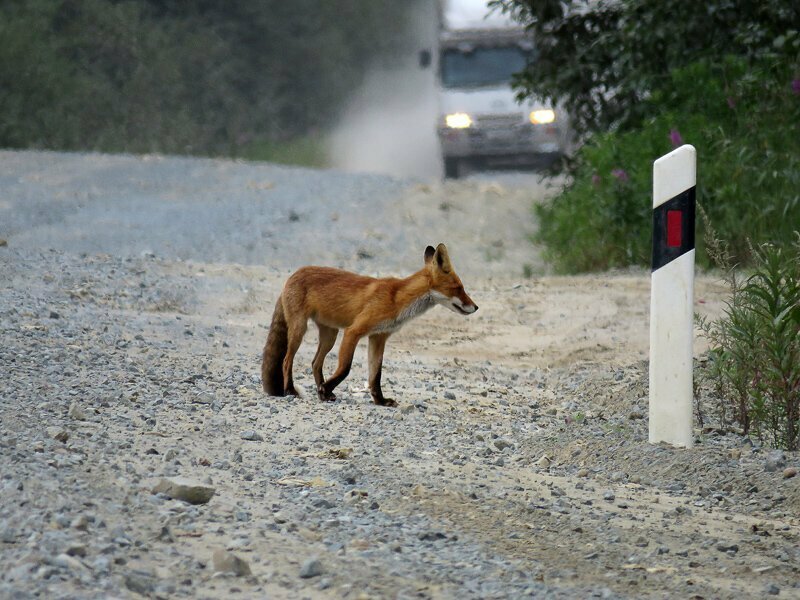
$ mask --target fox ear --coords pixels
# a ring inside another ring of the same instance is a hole
[[[452,270],[451,264],[446,246],[441,242],[437,247],[435,253],[436,258],[438,266],[443,272],[448,273]]]
[[[425,264],[429,264],[432,260],[434,256],[435,252],[435,249],[431,246],[427,246],[425,250],[424,256],[424,260]]]

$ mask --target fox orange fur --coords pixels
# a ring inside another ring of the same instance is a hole
[[[384,349],[388,337],[410,320],[438,303],[460,314],[469,315],[479,308],[466,293],[461,281],[454,271],[445,245],[440,243],[436,249],[428,245],[425,251],[423,268],[405,279],[368,277],[333,268],[308,266],[298,270],[288,278],[275,307],[271,325],[263,352],[262,379],[264,391],[273,396],[298,395],[294,386],[292,373],[294,357],[303,339],[309,318],[319,327],[319,344],[311,366],[320,400],[335,401],[334,390],[349,374],[356,345],[362,337],[368,336],[369,387],[374,403],[385,406],[397,406],[396,402],[383,396],[380,383]],[[335,343],[340,328],[344,330],[336,370],[328,380],[323,379],[323,362]]]

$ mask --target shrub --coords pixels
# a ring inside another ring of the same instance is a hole
[[[576,272],[650,263],[652,161],[683,143],[692,143],[698,150],[698,198],[721,237],[729,241],[734,259],[740,263],[749,259],[746,239],[758,244],[771,240],[778,244],[791,244],[793,230],[800,219],[800,136],[796,135],[800,114],[800,82],[790,64],[767,58],[751,64],[742,59],[731,57],[719,62],[703,60],[672,72],[668,82],[647,101],[662,109],[636,131],[600,133],[580,150],[573,176],[562,194],[535,208],[541,225],[535,240],[545,245],[545,255],[558,272]],[[699,264],[710,264],[702,243],[698,245]]]
[[[751,432],[766,444],[796,451],[800,443],[800,236],[796,232],[797,241],[787,248],[766,244],[752,250],[754,269],[748,277],[742,277],[727,264],[726,279],[731,289],[731,296],[725,306],[723,317],[715,322],[700,320],[701,329],[712,345],[703,378],[711,384],[722,424],[735,422],[747,433]]]

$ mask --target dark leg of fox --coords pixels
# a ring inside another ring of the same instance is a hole
[[[355,329],[346,329],[339,350],[339,357],[337,369],[331,377],[320,386],[319,393],[320,399],[325,400],[334,400],[333,390],[346,378],[349,373],[352,363],[354,352],[358,342],[363,335],[362,331]]]
[[[289,324],[288,333],[288,340],[287,351],[283,362],[284,394],[287,396],[300,396],[294,387],[292,374],[293,366],[293,359],[303,339],[306,328],[306,321],[300,321]]]
[[[392,407],[398,406],[395,400],[384,397],[381,388],[381,377],[383,356],[386,342],[388,338],[388,334],[377,334],[369,337],[369,350],[368,354],[369,368],[369,384],[371,395],[375,404]]]
[[[338,333],[338,329],[332,328],[319,324],[319,343],[318,348],[312,363],[312,371],[320,400],[325,401],[332,401],[336,398],[332,393],[325,397],[323,391],[323,365],[325,358],[332,348],[335,343]]]

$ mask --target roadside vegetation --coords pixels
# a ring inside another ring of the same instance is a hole
[[[712,346],[699,378],[713,390],[709,407],[698,406],[701,419],[704,409],[709,409],[718,422],[725,427],[734,425],[769,445],[790,450],[800,450],[800,233],[795,233],[795,244],[783,247],[767,244],[751,249],[753,270],[743,274],[731,264],[727,245],[713,239],[709,246],[710,253],[723,269],[731,294],[725,306],[723,317],[716,321],[699,320],[700,327]]]
[[[792,450],[800,448],[800,181],[800,4],[776,0],[717,0],[700,4],[669,0],[630,0],[591,4],[582,0],[493,0],[490,4],[527,24],[537,44],[538,56],[516,80],[520,97],[537,94],[569,110],[582,146],[575,157],[561,165],[568,180],[561,194],[535,208],[541,225],[536,240],[544,245],[546,257],[557,271],[571,273],[650,264],[652,164],[656,158],[687,142],[698,148],[698,202],[705,235],[697,235],[699,264],[720,268],[731,291],[721,319],[699,323],[712,347],[700,369],[706,399],[697,406],[701,422],[709,412],[723,427],[735,427],[771,446]]]
[[[698,148],[698,199],[720,237],[728,241],[734,262],[750,262],[747,239],[756,245],[769,242],[780,246],[789,244],[800,220],[800,5],[783,1],[724,0],[699,4],[670,0],[624,0],[620,2],[594,3],[590,12],[585,1],[537,0],[495,0],[489,4],[512,13],[529,26],[537,42],[538,58],[515,80],[521,96],[539,94],[567,108],[584,147],[565,167],[569,181],[562,194],[536,209],[540,223],[538,238],[556,271],[570,273],[650,263],[652,161],[685,142]],[[712,263],[700,242],[697,260],[707,266]]]
[[[167,0],[8,0],[0,5],[0,148],[220,155],[311,164],[321,163],[324,133],[339,115],[348,96],[375,61],[389,60],[412,43],[405,30],[415,3],[397,3],[386,0],[344,0],[336,3],[313,0],[252,2],[245,0],[186,2]]]

